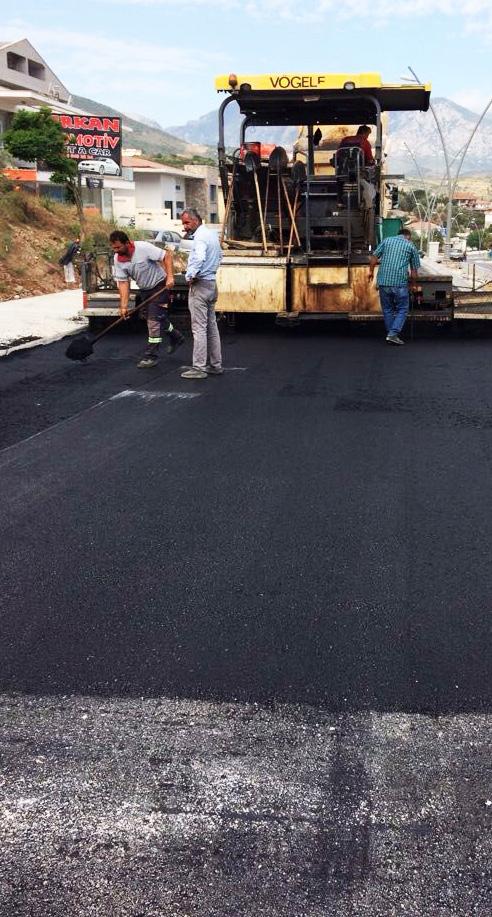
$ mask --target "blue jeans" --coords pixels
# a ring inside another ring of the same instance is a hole
[[[399,334],[403,328],[409,309],[409,291],[408,284],[404,286],[380,286],[379,291],[380,301],[387,333]]]

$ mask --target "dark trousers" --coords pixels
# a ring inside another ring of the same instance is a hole
[[[167,308],[170,299],[170,295],[163,285],[158,285],[151,289],[142,289],[137,292],[135,302],[136,308],[144,300],[158,293],[147,306],[144,305],[140,311],[140,317],[147,321],[148,335],[148,340],[145,355],[154,357],[157,356],[163,333],[171,334],[173,327],[169,319]]]

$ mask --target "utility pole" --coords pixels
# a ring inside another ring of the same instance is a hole
[[[436,112],[434,106],[430,102],[430,109],[434,118],[442,146],[445,160],[448,191],[448,195],[446,225],[446,242],[449,247],[452,228],[452,204],[460,173],[468,150],[477,130],[492,104],[492,97],[484,109],[477,121],[464,148],[454,176],[452,176],[448,152],[442,129]],[[423,85],[414,70],[408,65],[408,69],[412,75],[416,83]]]

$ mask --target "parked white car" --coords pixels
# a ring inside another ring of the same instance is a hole
[[[159,230],[152,241],[157,244],[160,243],[173,250],[183,252],[191,252],[193,238],[184,238],[177,232],[170,230]]]
[[[78,163],[78,169],[82,172],[95,172],[101,175],[105,174],[119,176],[121,171],[119,165],[109,157],[104,159],[99,159],[83,160]]]

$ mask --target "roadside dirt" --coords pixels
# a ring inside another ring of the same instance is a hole
[[[11,192],[0,194],[0,301],[60,291],[65,288],[63,269],[57,262],[69,241],[76,237],[79,231],[75,207],[59,204],[21,192]],[[103,238],[113,228],[99,217],[91,215],[89,219],[89,238]]]
[[[11,239],[7,256],[0,259],[0,301],[59,291],[65,288],[63,270],[56,262],[62,253],[65,234],[48,229],[24,227],[11,227]],[[53,250],[53,255],[47,258],[46,250]]]

